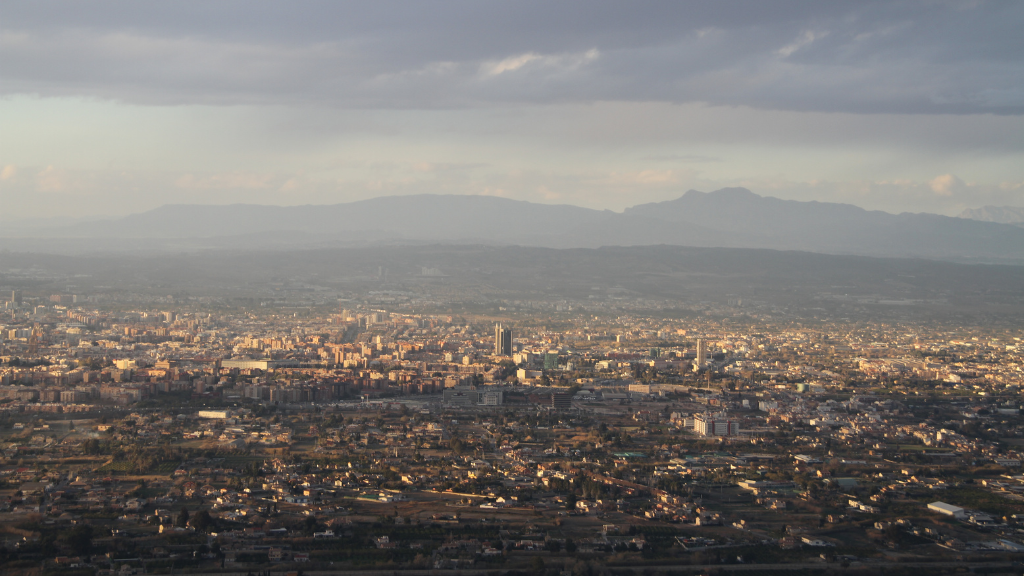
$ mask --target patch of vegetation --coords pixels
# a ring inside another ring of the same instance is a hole
[[[968,509],[979,510],[1000,517],[1006,515],[1024,513],[1024,503],[1015,502],[982,489],[969,487],[948,488],[943,492],[941,500],[948,503]]]

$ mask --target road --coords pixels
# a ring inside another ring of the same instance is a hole
[[[609,568],[615,571],[625,571],[630,570],[637,574],[645,572],[678,572],[693,573],[713,570],[723,572],[743,572],[767,570],[777,571],[819,569],[838,567],[838,563],[820,562],[773,564],[718,564],[696,565],[630,566],[613,566]],[[302,570],[303,576],[493,576],[507,571],[500,568],[481,569],[458,569],[360,570],[312,571]],[[888,567],[917,568],[1011,568],[1015,564],[1008,562],[853,562],[851,568],[863,567],[880,568]],[[263,570],[203,573],[199,572],[188,572],[189,576],[247,576],[263,574]],[[271,570],[271,576],[282,576],[287,572],[299,571],[300,567]],[[546,563],[550,566],[557,564],[556,559],[548,559]]]

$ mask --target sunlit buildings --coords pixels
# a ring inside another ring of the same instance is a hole
[[[512,329],[505,327],[500,323],[495,326],[495,355],[502,356],[511,356],[513,351],[512,338]]]
[[[694,417],[694,428],[695,432],[703,436],[711,437],[726,436],[733,436],[738,434],[740,429],[739,422],[723,416],[706,414],[701,414]]]

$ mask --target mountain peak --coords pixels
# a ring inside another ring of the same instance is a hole
[[[763,198],[762,196],[758,195],[743,187],[727,187],[716,190],[710,193],[709,196],[729,197],[746,198]]]
[[[748,198],[763,198],[747,189],[742,187],[726,187],[710,192],[704,192],[693,189],[690,189],[681,196],[673,201],[683,200],[685,198],[693,199],[700,198]]]
[[[1024,208],[1020,207],[1004,206],[994,206],[988,205],[977,209],[967,209],[957,216],[960,218],[988,222],[1019,225],[1024,224]]]

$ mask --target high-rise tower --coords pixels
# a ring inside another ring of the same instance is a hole
[[[511,356],[513,348],[512,343],[512,329],[503,327],[501,323],[495,325],[495,355],[504,356]]]
[[[704,366],[707,360],[707,345],[704,339],[698,339],[697,342],[696,358],[696,362],[697,366]]]

